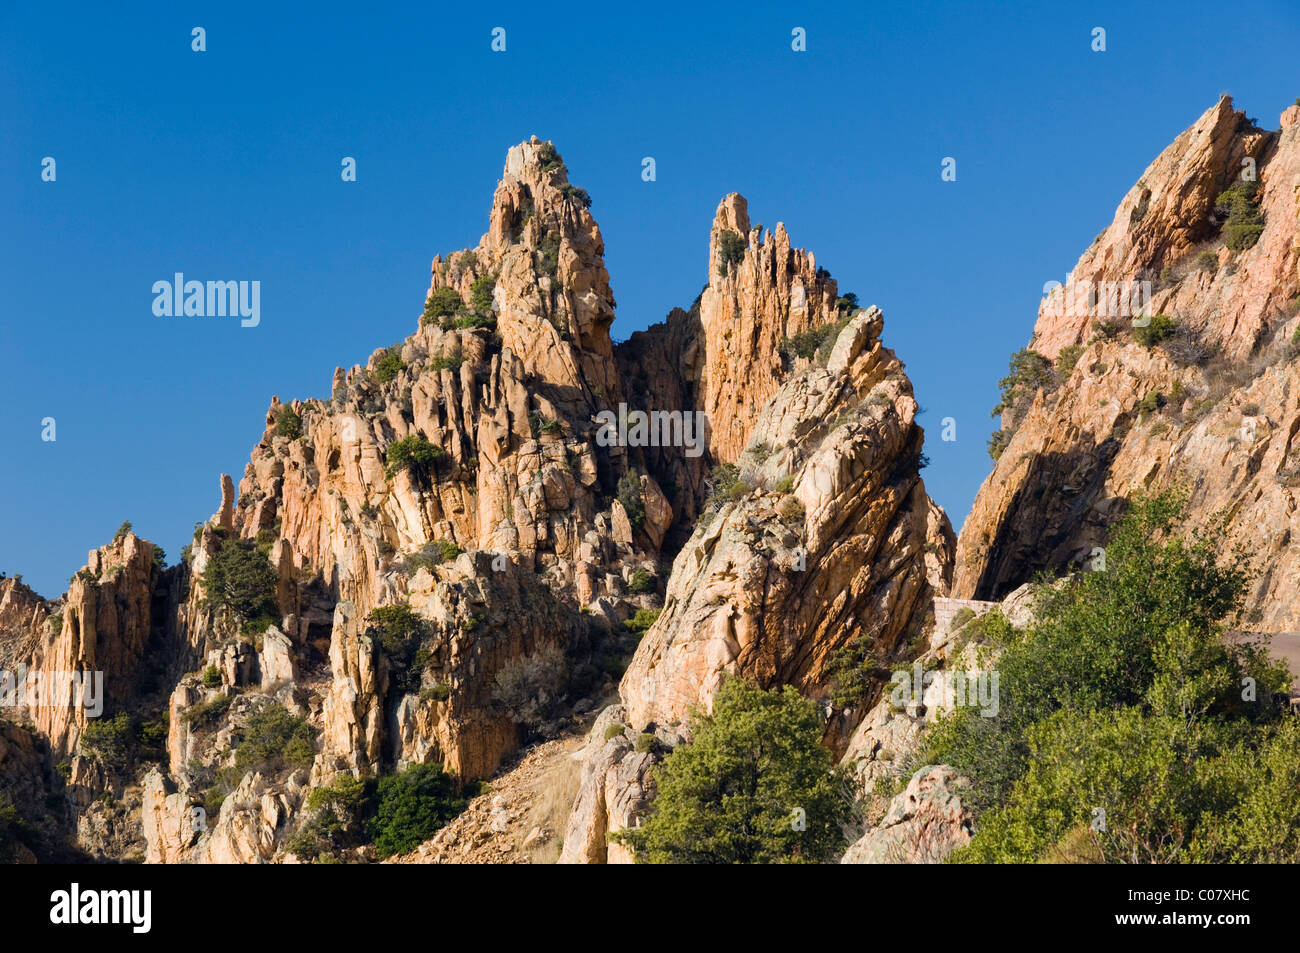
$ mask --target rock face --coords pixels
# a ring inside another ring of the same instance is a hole
[[[849,847],[841,861],[847,864],[884,863],[928,864],[942,862],[953,850],[970,842],[972,834],[972,816],[960,801],[961,789],[970,782],[960,777],[949,766],[924,766],[911,778],[905,790],[894,798],[882,822]]]
[[[807,696],[827,701],[833,679],[831,660],[836,651],[862,640],[886,657],[896,657],[922,636],[932,600],[950,583],[954,539],[945,515],[926,495],[919,473],[923,433],[915,423],[916,405],[901,363],[880,341],[883,319],[878,308],[859,311],[838,334],[824,368],[814,363],[779,387],[758,414],[738,463],[737,482],[708,508],[673,564],[663,611],[641,641],[620,686],[621,705],[604,713],[590,735],[582,783],[567,830],[561,862],[604,863],[630,859],[608,834],[634,824],[653,796],[652,759],[639,757],[624,735],[603,736],[602,727],[625,722],[628,731],[678,732],[694,708],[708,712],[723,677],[736,674],[768,687],[791,683]],[[841,754],[862,711],[836,711],[827,729],[827,744]]]
[[[1300,203],[1300,107],[1287,108],[1277,132],[1260,131],[1224,98],[1160,155],[1121,203],[1113,222],[1076,264],[1073,279],[1101,284],[1152,280],[1151,313],[1174,321],[1175,333],[1149,348],[1138,340],[1132,314],[1113,317],[1103,305],[1089,306],[1083,292],[1071,303],[1062,289],[1044,299],[1030,347],[1055,361],[1070,347],[1054,378],[1002,425],[1014,432],[982,487],[960,536],[952,595],[963,598],[997,599],[1045,568],[1060,569],[1091,554],[1126,499],[1138,490],[1182,486],[1190,495],[1190,519],[1201,525],[1215,512],[1227,512],[1229,540],[1247,543],[1260,568],[1248,606],[1251,629],[1288,632],[1300,627],[1300,608],[1292,597],[1300,580],[1300,555],[1290,543],[1300,528],[1298,520],[1300,380],[1291,339],[1300,325]],[[1216,197],[1253,169],[1258,179],[1259,238],[1227,244],[1232,231],[1215,209]]]
[[[60,613],[45,626],[26,660],[29,671],[45,685],[65,685],[58,696],[30,699],[27,711],[36,729],[47,738],[54,752],[71,756],[91,714],[66,690],[68,675],[97,676],[102,677],[102,712],[110,714],[131,703],[137,691],[137,681],[153,631],[154,594],[161,581],[154,559],[154,545],[128,532],[109,545],[90,552],[87,566],[73,576]]]
[[[900,362],[880,342],[882,315],[875,309],[861,311],[840,333],[826,368],[813,367],[783,385],[759,413],[742,460],[736,499],[705,517],[675,561],[662,614],[644,638],[620,688],[631,726],[681,722],[694,706],[707,711],[724,674],[738,674],[767,686],[793,684],[808,696],[823,696],[828,686],[830,655],[856,640],[868,639],[886,652],[918,633],[931,597],[947,587],[953,539],[945,516],[928,498],[918,474],[923,433],[915,423],[916,403]]]
[[[18,660],[30,654],[50,609],[49,604],[23,583],[21,577],[7,577],[0,580],[0,671],[11,671]]]
[[[334,375],[330,400],[271,400],[260,438],[239,481],[221,476],[219,508],[197,527],[183,564],[165,570],[153,545],[127,532],[94,553],[60,600],[47,603],[14,580],[0,580],[0,653],[39,672],[102,671],[111,730],[85,746],[87,714],[71,707],[29,709],[34,751],[66,775],[67,825],[95,857],[167,863],[292,861],[289,841],[304,828],[310,792],[344,774],[366,778],[436,761],[461,781],[493,776],[527,739],[569,731],[600,710],[581,768],[567,753],[543,786],[520,791],[511,837],[484,835],[481,822],[496,823],[494,803],[475,798],[468,819],[412,855],[433,862],[498,853],[549,859],[570,862],[623,862],[632,859],[607,833],[636,824],[654,798],[653,766],[685,736],[688,710],[709,706],[720,678],[729,672],[826,699],[833,652],[862,638],[884,653],[901,652],[920,636],[932,598],[949,584],[953,534],[920,482],[922,436],[904,367],[880,342],[880,311],[857,311],[811,254],[792,247],[784,228],[751,227],[743,197],[724,197],[708,239],[708,284],[695,304],[615,349],[609,334],[615,307],[599,228],[553,145],[535,138],[511,148],[478,246],[434,259],[424,312],[411,336]],[[698,441],[610,439],[607,421],[633,410],[703,420]],[[245,559],[259,608],[240,614],[210,569]],[[638,630],[622,624],[659,605],[668,599],[611,702]],[[827,729],[827,744],[841,752],[861,715],[842,711]],[[281,748],[245,745],[272,730],[287,732]]]

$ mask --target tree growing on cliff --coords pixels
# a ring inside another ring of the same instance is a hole
[[[978,834],[957,860],[1032,862],[1100,819],[1095,845],[1105,859],[1136,862],[1225,858],[1256,835],[1225,827],[1224,816],[1253,817],[1241,771],[1270,748],[1281,712],[1273,698],[1289,681],[1284,669],[1253,643],[1225,639],[1225,625],[1241,609],[1251,573],[1244,552],[1228,548],[1221,520],[1212,520],[1186,538],[1178,533],[1186,499],[1177,493],[1139,498],[1112,532],[1105,550],[1105,567],[1042,589],[1035,621],[1024,633],[1009,629],[993,640],[1003,651],[996,664],[1000,677],[998,717],[986,719],[976,708],[959,708],[933,731],[922,761],[950,764],[973,780],[962,801],[978,815]],[[1300,769],[1275,757],[1279,778]]]
[[[656,773],[658,795],[642,825],[613,835],[633,848],[638,863],[757,863],[822,862],[832,859],[843,845],[842,823],[849,809],[830,752],[822,746],[823,724],[816,706],[789,686],[767,692],[744,680],[729,677],[719,689],[711,716],[697,713],[692,720],[693,740],[674,749]]]
[[[278,608],[275,599],[278,577],[267,556],[252,543],[232,537],[228,537],[221,540],[216,552],[209,558],[202,575],[204,592],[210,606],[234,612],[247,622],[262,624],[262,629],[275,622]]]

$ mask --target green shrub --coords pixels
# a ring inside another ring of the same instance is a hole
[[[538,155],[541,172],[547,172],[552,171],[563,167],[564,163],[554,146],[551,142],[544,142],[539,149]]]
[[[374,373],[375,379],[380,383],[387,383],[394,380],[405,366],[401,356],[401,347],[396,345],[387,349],[376,363]]]
[[[369,828],[378,856],[382,858],[409,852],[431,837],[449,821],[466,809],[467,802],[457,794],[452,778],[444,772],[440,764],[415,764],[398,774],[381,777],[376,786],[376,809]]]
[[[644,526],[646,516],[639,474],[636,470],[630,469],[620,478],[617,488],[617,497],[627,514],[631,527],[635,532]]]
[[[795,481],[793,475],[787,475],[783,477],[774,485],[773,490],[779,493],[790,493],[793,489]]]
[[[406,604],[394,604],[375,608],[366,618],[367,624],[366,634],[377,641],[389,656],[404,659],[414,652],[414,648],[427,632],[427,623]]]
[[[1040,390],[1055,390],[1057,380],[1052,363],[1039,352],[1026,348],[1013,353],[1009,362],[1009,373],[999,380],[1000,400],[989,416],[998,416],[1008,411],[1013,420],[1021,419]]]
[[[1057,357],[1055,365],[1058,379],[1064,380],[1070,376],[1084,350],[1083,345],[1073,344],[1062,348]]]
[[[661,614],[662,609],[652,609],[640,608],[631,619],[624,622],[623,626],[626,630],[640,635],[649,629]]]
[[[1145,422],[1151,414],[1157,412],[1165,401],[1163,395],[1154,391],[1150,391],[1137,403],[1136,408],[1140,420]]]
[[[1218,257],[1212,250],[1206,249],[1200,252],[1196,259],[1196,267],[1201,270],[1215,272],[1218,268]]]
[[[437,464],[449,458],[449,454],[443,449],[431,443],[420,435],[410,435],[389,445],[386,451],[387,478],[392,479],[397,473],[408,469],[418,478],[425,479],[432,473]]]
[[[718,270],[719,275],[725,277],[728,273],[731,266],[737,264],[743,260],[747,244],[746,239],[736,231],[729,229],[725,229],[719,234],[718,249],[718,255],[719,259]]]
[[[634,744],[634,748],[637,753],[649,753],[657,750],[659,743],[657,737],[652,733],[639,733],[636,738]]]
[[[1185,496],[1166,493],[1138,499],[1112,532],[1106,548],[1106,567],[1041,590],[1034,623],[1023,633],[1007,626],[992,640],[1000,645],[997,718],[982,717],[979,708],[961,706],[932,729],[922,761],[949,764],[973,780],[962,801],[976,813],[976,838],[957,860],[1036,861],[1091,818],[1093,806],[1105,806],[1108,830],[1099,833],[1098,846],[1108,861],[1222,860],[1249,839],[1223,819],[1250,814],[1249,795],[1233,779],[1269,749],[1282,711],[1273,698],[1291,680],[1284,668],[1255,643],[1224,640],[1225,624],[1241,610],[1251,576],[1244,552],[1227,550],[1221,519],[1184,537],[1176,532],[1185,512]],[[1269,832],[1249,851],[1285,850],[1295,839],[1265,825]],[[1256,699],[1242,692],[1243,679],[1254,679]]]
[[[440,322],[444,319],[456,314],[465,305],[461,296],[453,287],[441,287],[433,290],[428,297],[422,317],[422,323]]]
[[[124,540],[126,536],[132,532],[132,524],[129,520],[123,522],[116,531],[113,538],[114,544],[119,543]]]
[[[847,803],[830,752],[821,744],[824,728],[815,703],[802,698],[792,686],[767,692],[741,679],[727,678],[716,695],[712,715],[694,714],[692,740],[675,748],[654,773],[658,792],[642,825],[613,835],[633,849],[636,862],[708,864],[822,862],[831,860],[845,842],[841,826],[847,817]],[[797,823],[796,809],[804,822]]]
[[[110,718],[89,719],[80,737],[80,746],[83,753],[96,759],[112,770],[123,771],[133,763],[135,750],[135,734],[130,716],[124,711]]]
[[[475,311],[484,314],[491,314],[493,307],[493,296],[496,283],[496,276],[484,275],[475,280],[471,286],[470,304]]]
[[[538,245],[538,255],[537,272],[543,276],[554,277],[558,271],[559,254],[561,246],[561,237],[559,233],[554,231],[549,231],[543,236]]]
[[[427,369],[432,372],[439,372],[443,370],[458,371],[464,362],[463,352],[457,347],[451,353],[431,357],[427,365]]]
[[[452,561],[464,551],[453,540],[436,540],[422,547],[420,551],[407,557],[405,561],[405,570],[412,575],[422,568],[430,569],[445,562]]]
[[[1238,181],[1216,198],[1216,214],[1226,214],[1223,230],[1227,246],[1236,253],[1250,248],[1258,241],[1264,225],[1264,218],[1260,208],[1259,181]]]
[[[302,434],[302,419],[289,405],[283,405],[276,418],[275,427],[277,435],[284,437],[291,440],[296,439]]]
[[[231,537],[220,540],[218,547],[205,566],[202,577],[204,590],[208,604],[215,608],[224,608],[237,614],[243,620],[274,620],[279,609],[275,599],[278,577],[266,554],[257,549],[254,543]]]
[[[220,670],[214,665],[210,665],[203,671],[201,680],[204,687],[213,688],[219,687],[222,683],[222,676]]]
[[[1151,347],[1171,337],[1177,331],[1177,324],[1173,319],[1164,314],[1156,314],[1150,318],[1149,323],[1145,326],[1134,326],[1133,331],[1134,339],[1144,347]]]
[[[271,703],[250,716],[243,730],[243,737],[235,749],[235,772],[240,778],[252,770],[268,776],[299,768],[310,767],[315,755],[315,731],[305,719],[294,715],[278,703]]]
[[[419,697],[422,702],[426,702],[430,700],[435,700],[441,702],[447,701],[451,696],[452,691],[450,685],[443,683],[436,683],[421,690]]]
[[[182,717],[189,724],[196,729],[216,724],[224,716],[231,706],[233,699],[226,695],[219,695],[209,700],[195,704],[186,710]]]
[[[604,740],[607,742],[615,738],[624,736],[626,732],[626,727],[618,723],[614,723],[607,726],[604,735]]]
[[[497,326],[497,319],[493,314],[466,313],[457,317],[454,322],[454,327],[461,329],[480,329],[495,330]]]
[[[567,183],[561,187],[561,191],[567,199],[574,202],[585,209],[589,209],[591,205],[591,199],[589,193],[583,189]]]
[[[629,592],[636,595],[643,594],[652,593],[657,591],[657,584],[654,576],[645,569],[637,569],[633,574],[629,584]]]
[[[365,781],[347,773],[339,773],[329,784],[313,789],[307,799],[306,805],[308,816],[298,832],[285,844],[288,850],[304,860],[319,862],[335,856],[335,852],[360,846],[368,840],[367,820],[373,813],[374,783]]]

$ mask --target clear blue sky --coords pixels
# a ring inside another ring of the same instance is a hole
[[[1063,277],[1149,161],[1226,89],[1268,128],[1299,93],[1300,14],[1292,3],[1262,1],[1243,6],[1205,3],[734,4],[723,13],[702,4],[587,5],[162,3],[5,3],[0,13],[0,567],[52,598],[124,518],[175,558],[194,526],[218,507],[218,473],[242,474],[271,397],[328,396],[332,371],[409,334],[417,324],[432,255],[477,243],[508,146],[533,134],[554,140],[602,226],[618,309],[617,340],[690,303],[706,279],[707,233],[718,198],[733,190],[748,196],[752,221],[785,226],[849,290],[886,311],[886,340],[905,361],[926,415],[929,489],[959,527],[989,466],[984,446],[1008,354],[1028,341],[1043,282]],[[235,319],[155,318],[150,286],[180,270],[194,278],[261,280],[261,327],[242,329]],[[958,441],[939,442],[940,418],[958,418]],[[358,182],[340,181],[341,157],[358,158]],[[940,182],[942,157],[958,159],[957,182]],[[1091,52],[1092,27],[1107,28],[1107,53]],[[641,181],[641,157],[657,158],[658,181]],[[193,26],[207,29],[207,53],[190,51]],[[57,159],[57,182],[40,181],[42,157]],[[494,26],[507,28],[507,52],[489,50]],[[57,418],[57,442],[41,441],[41,418]],[[807,52],[790,51],[794,26],[807,29]]]

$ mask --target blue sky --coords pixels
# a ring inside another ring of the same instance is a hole
[[[219,501],[218,473],[242,474],[271,397],[327,396],[334,366],[350,366],[415,328],[433,255],[477,243],[508,146],[535,134],[555,141],[575,183],[591,192],[618,304],[616,340],[691,302],[707,278],[707,231],[721,195],[745,193],[754,223],[779,222],[850,290],[886,311],[885,340],[907,364],[928,428],[926,484],[959,528],[990,465],[984,447],[1008,354],[1028,341],[1044,281],[1061,280],[1150,160],[1225,91],[1268,128],[1299,93],[1300,10],[1267,0],[1242,8],[1206,3],[740,4],[721,9],[658,3],[611,11],[602,5],[155,3],[6,3],[0,10],[0,440],[0,566],[51,598],[125,518],[174,558]],[[242,329],[236,319],[155,318],[151,285],[179,270],[194,278],[260,280],[262,324]],[[357,158],[358,182],[340,181],[341,157]],[[942,417],[958,419],[957,441],[938,440]],[[641,181],[641,157],[656,157],[658,181]],[[957,182],[939,180],[943,157],[957,158]],[[206,28],[207,52],[190,51],[192,27]],[[1107,52],[1090,50],[1092,27],[1107,29]],[[57,181],[41,182],[42,157],[57,159]],[[790,50],[793,27],[807,29],[807,52]],[[507,52],[490,51],[494,26],[506,28]],[[41,441],[42,418],[56,418],[57,441]]]

